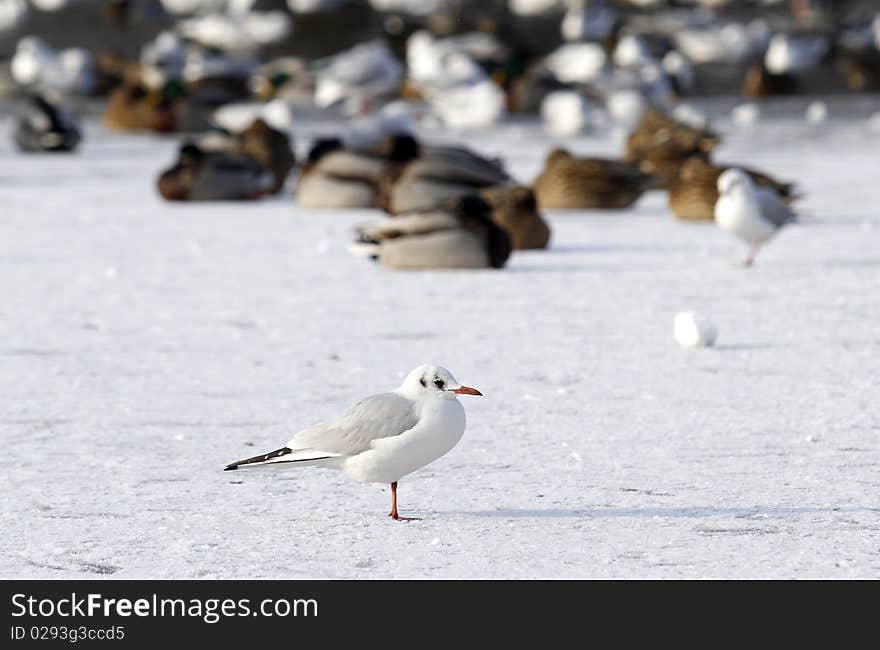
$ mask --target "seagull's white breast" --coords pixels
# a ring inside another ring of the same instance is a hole
[[[756,244],[763,243],[772,237],[776,231],[776,227],[761,215],[759,205],[753,194],[742,190],[736,190],[725,195],[721,195],[715,205],[715,222],[722,229],[749,243]]]
[[[375,440],[368,451],[346,458],[341,465],[343,472],[353,479],[368,482],[392,483],[440,458],[453,448],[462,438],[466,425],[465,410],[458,400],[433,397],[423,402],[419,420],[416,426],[400,435]]]

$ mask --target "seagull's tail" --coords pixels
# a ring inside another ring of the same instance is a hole
[[[297,466],[303,466],[324,465],[327,460],[338,457],[339,454],[310,450],[293,450],[288,447],[284,447],[268,453],[231,463],[225,467],[225,471],[262,466],[273,465],[292,467]]]

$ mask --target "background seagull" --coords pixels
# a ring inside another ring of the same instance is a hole
[[[467,422],[464,410],[456,395],[482,395],[475,389],[459,384],[447,369],[423,364],[411,371],[396,391],[371,396],[357,403],[342,415],[319,425],[299,431],[285,447],[251,458],[230,463],[225,470],[263,466],[286,467],[316,466],[342,470],[349,477],[359,481],[390,483],[392,494],[392,509],[389,516],[398,521],[417,519],[399,516],[397,508],[397,483],[403,477],[425,466],[451,450],[463,436]]]
[[[796,220],[796,215],[776,191],[768,187],[756,187],[747,173],[740,169],[732,168],[722,173],[718,179],[719,196],[714,209],[715,221],[719,227],[746,242],[749,246],[749,253],[743,265],[751,266],[761,245],[770,239],[785,225]]]

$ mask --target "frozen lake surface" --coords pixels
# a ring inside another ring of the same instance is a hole
[[[631,212],[550,213],[554,244],[549,251],[517,253],[504,271],[403,273],[383,270],[346,252],[353,224],[375,216],[369,212],[307,213],[285,196],[255,204],[169,205],[154,192],[154,177],[173,157],[176,140],[108,134],[91,122],[83,149],[75,156],[22,156],[11,149],[8,122],[0,132],[0,428],[5,470],[0,500],[0,578],[586,578],[880,578],[880,129],[871,129],[865,116],[837,117],[818,129],[802,121],[804,101],[741,132],[718,120],[726,139],[715,158],[747,164],[799,182],[805,192],[803,225],[788,228],[762,252],[754,269],[739,268],[745,247],[711,226],[680,224],[667,214],[665,194],[648,194]],[[222,472],[224,463],[282,446],[294,431],[333,415],[365,395],[394,388],[406,372],[425,361],[444,365],[486,397],[463,399],[470,426],[453,452],[400,483],[401,513],[425,518],[407,525],[390,521],[388,486],[355,483],[329,470]],[[513,174],[528,183],[553,142],[532,122],[518,122],[462,137],[482,152],[504,156]],[[720,328],[718,348],[686,352],[672,338],[673,314],[686,309],[706,313]],[[585,137],[566,144],[577,153],[621,152],[619,137]],[[296,125],[300,151],[313,131],[330,132],[332,123]]]

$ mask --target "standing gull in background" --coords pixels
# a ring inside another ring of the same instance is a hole
[[[714,209],[715,221],[720,228],[738,237],[749,245],[749,254],[744,263],[745,266],[751,266],[761,245],[770,239],[785,225],[796,220],[796,215],[775,190],[768,187],[756,187],[747,173],[739,169],[731,168],[722,173],[718,179],[718,188],[719,196]]]
[[[397,484],[400,479],[434,461],[452,449],[462,437],[466,426],[465,411],[457,399],[459,394],[482,395],[475,389],[459,384],[448,370],[441,367],[424,365],[412,370],[394,392],[377,394],[360,401],[339,417],[299,432],[283,447],[274,451],[227,465],[226,470],[263,466],[291,467],[315,466],[342,470],[348,477],[365,482],[390,483],[392,494],[391,518],[400,521],[415,519],[399,516],[397,508]]]

